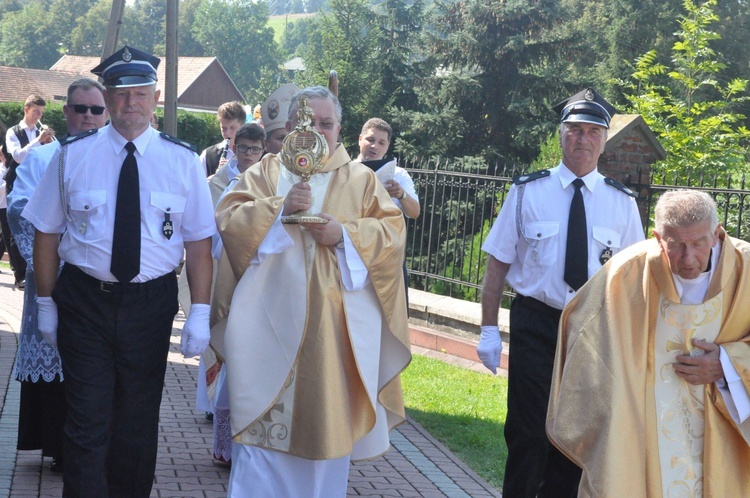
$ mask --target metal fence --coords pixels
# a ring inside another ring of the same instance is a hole
[[[480,248],[506,197],[514,175],[522,173],[522,169],[514,169],[467,159],[451,160],[420,160],[402,161],[401,165],[411,174],[420,199],[421,215],[417,220],[407,220],[407,244],[406,261],[411,287],[418,289],[471,301],[478,301],[484,272],[485,255]],[[639,193],[638,202],[647,236],[651,233],[653,226],[653,207],[660,194],[673,188],[690,188],[708,192],[717,202],[720,220],[731,236],[750,239],[750,191],[745,189],[745,177],[741,178],[734,187],[731,178],[703,178],[681,182],[663,177],[642,179],[639,175],[635,182],[628,182],[628,186]]]

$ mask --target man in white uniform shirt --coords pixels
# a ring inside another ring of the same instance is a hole
[[[65,428],[63,496],[99,497],[104,496],[149,497],[153,482],[158,441],[158,418],[173,319],[178,309],[175,271],[185,251],[189,267],[188,276],[192,297],[191,313],[183,329],[182,352],[187,358],[199,354],[209,342],[208,317],[212,264],[210,252],[211,236],[215,231],[210,194],[198,156],[189,145],[152,128],[149,121],[160,95],[156,88],[156,69],[160,59],[126,46],[91,71],[104,79],[106,103],[111,117],[111,125],[64,142],[50,163],[56,166],[62,153],[64,169],[49,166],[22,215],[36,226],[34,264],[39,296],[39,329],[50,343],[57,341],[65,376],[68,413]],[[58,278],[59,259],[66,262]]]
[[[592,89],[586,89],[555,107],[561,115],[560,138],[562,161],[557,167],[516,178],[502,209],[482,248],[488,255],[482,294],[482,331],[477,353],[485,365],[495,373],[499,363],[502,346],[498,328],[498,311],[506,281],[517,292],[510,311],[510,330],[508,410],[504,436],[509,449],[502,495],[513,497],[558,497],[575,496],[580,478],[580,470],[549,443],[545,431],[545,421],[560,313],[582,284],[616,252],[644,238],[641,220],[631,191],[620,184],[604,177],[597,170],[597,162],[605,147],[610,120],[616,110]]]
[[[22,323],[14,366],[13,377],[21,382],[17,449],[23,450],[42,450],[42,455],[52,457],[51,470],[58,472],[63,471],[63,428],[66,416],[66,408],[62,366],[57,349],[48,345],[38,328],[37,290],[34,278],[32,257],[35,231],[34,226],[20,215],[40,181],[54,154],[59,150],[60,142],[56,141],[45,145],[31,149],[21,165],[17,169],[14,189],[8,199],[8,219],[17,247],[27,264]],[[104,126],[108,117],[103,96],[104,88],[99,82],[88,78],[74,80],[68,87],[66,103],[63,107],[68,134],[61,139]]]

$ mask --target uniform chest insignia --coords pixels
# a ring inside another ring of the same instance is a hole
[[[169,241],[173,233],[173,224],[171,220],[170,209],[171,208],[167,208],[164,215],[164,219],[162,229],[164,235]]]

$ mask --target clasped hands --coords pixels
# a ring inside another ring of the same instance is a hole
[[[684,380],[688,383],[694,385],[711,384],[724,377],[724,373],[720,360],[720,346],[700,339],[692,339],[691,343],[694,347],[704,351],[705,354],[696,356],[690,355],[680,355],[676,357],[673,366],[676,375]]]
[[[332,216],[326,213],[318,213],[315,215],[328,220],[327,224],[315,223],[300,223],[311,235],[315,241],[319,244],[328,246],[337,244],[342,239],[343,233],[343,226]],[[312,205],[312,190],[309,184],[305,182],[300,182],[293,185],[283,202],[282,216],[287,216],[310,209]]]

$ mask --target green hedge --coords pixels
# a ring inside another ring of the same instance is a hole
[[[215,115],[211,113],[190,112],[178,109],[178,137],[195,145],[200,152],[205,148],[220,141],[221,135],[218,123]],[[63,135],[67,129],[61,103],[48,103],[42,121],[46,125],[56,130],[58,135]],[[11,127],[18,123],[23,117],[23,103],[0,102],[0,120],[7,127]],[[159,108],[156,113],[159,117],[160,129],[163,129],[163,109]]]

